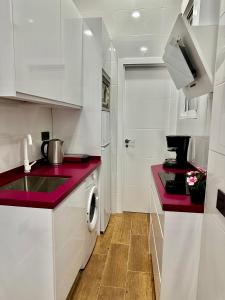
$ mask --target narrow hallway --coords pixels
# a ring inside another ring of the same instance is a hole
[[[105,300],[109,299],[116,300],[155,300],[153,277],[151,270],[151,265],[148,246],[148,221],[147,214],[133,213],[124,213],[122,214],[115,214],[111,216],[110,222],[106,231],[103,235],[99,236],[93,253],[88,264],[85,269],[81,274],[73,294],[69,299],[76,300]]]

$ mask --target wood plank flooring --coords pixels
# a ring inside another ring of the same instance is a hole
[[[82,271],[76,286],[70,298],[72,300],[155,300],[153,276],[151,263],[148,246],[148,221],[147,214],[135,213],[124,213],[122,214],[115,214],[111,216],[109,225],[105,233],[98,237],[94,251],[84,271]]]

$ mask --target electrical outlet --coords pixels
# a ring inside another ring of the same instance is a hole
[[[41,140],[44,141],[45,141],[50,139],[50,135],[49,131],[44,131],[46,132],[41,132]]]
[[[225,196],[224,192],[223,192],[220,190],[218,190],[217,199],[216,207],[225,218]]]

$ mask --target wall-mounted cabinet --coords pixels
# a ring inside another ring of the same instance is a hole
[[[102,59],[102,67],[106,73],[110,76],[111,74],[111,56],[113,50],[114,52],[109,34],[105,25],[102,19],[103,18],[90,18],[86,19],[87,24],[92,31],[93,31],[94,35],[98,42],[100,48]]]
[[[77,9],[72,0],[61,0],[61,23],[62,35],[63,67],[63,74],[62,97],[62,101],[77,105],[82,105],[82,60],[83,28],[83,23],[79,13]]]
[[[33,0],[3,0],[0,5],[1,27],[1,35],[2,45],[0,51],[0,97],[4,97],[45,103],[78,106],[82,105],[82,80],[82,20],[72,0],[41,0],[37,1]]]

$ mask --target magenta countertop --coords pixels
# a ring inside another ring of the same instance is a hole
[[[102,163],[100,157],[92,157],[86,162],[70,162],[67,158],[62,165],[56,166],[47,165],[42,163],[33,166],[31,173],[27,174],[30,176],[52,176],[69,177],[66,181],[51,192],[32,192],[18,191],[0,190],[0,205],[15,206],[27,207],[42,208],[53,209],[74,189],[93,171]],[[0,174],[0,185],[2,186],[10,182],[20,178],[24,176],[23,167],[18,168]]]
[[[166,193],[166,192],[160,178],[158,174],[163,172],[167,173],[171,172],[176,173],[185,173],[189,170],[174,169],[170,168],[164,168],[163,165],[155,165],[151,167],[153,176],[161,204],[164,211],[188,212],[193,213],[203,213],[204,211],[204,204],[193,204],[190,199],[190,196],[187,195],[171,194]],[[195,169],[193,166],[192,170]]]

